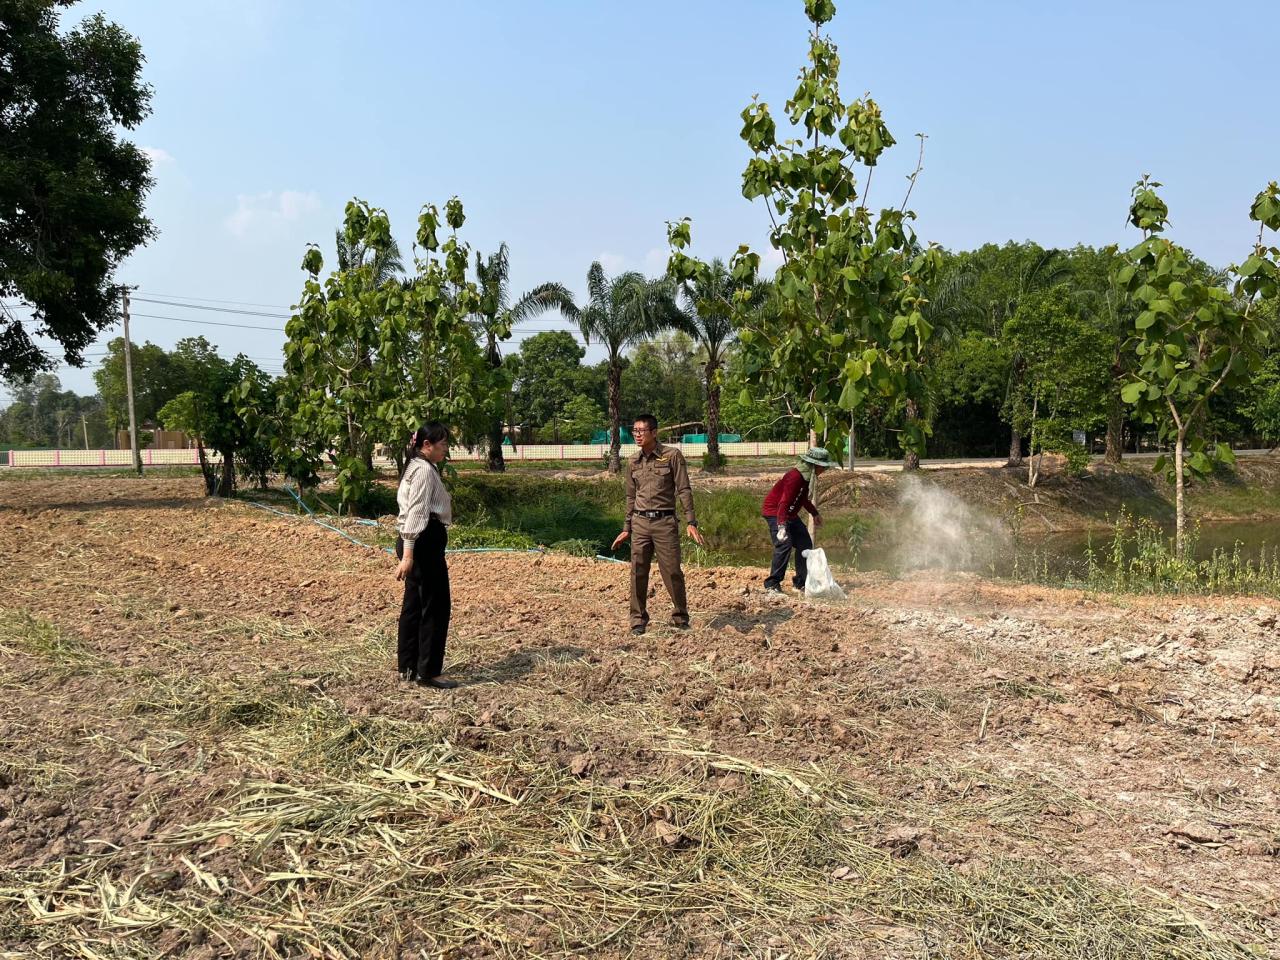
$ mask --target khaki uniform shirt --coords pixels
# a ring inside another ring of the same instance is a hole
[[[678,496],[687,523],[696,524],[692,491],[685,460],[679,449],[658,444],[649,455],[640,450],[629,462],[625,483],[626,499],[626,516],[624,529],[630,532],[633,513],[637,511],[660,510],[674,510]]]

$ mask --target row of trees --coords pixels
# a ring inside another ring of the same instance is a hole
[[[741,176],[743,197],[766,206],[771,245],[783,260],[770,284],[759,280],[760,257],[744,244],[728,261],[695,259],[688,220],[669,223],[670,262],[663,278],[588,270],[585,302],[554,282],[512,297],[506,247],[484,258],[459,237],[465,219],[460,201],[423,208],[407,270],[385,213],[359,200],[348,204],[333,272],[314,246],[303,257],[308,279],[288,328],[284,376],[273,381],[242,357],[226,361],[205,345],[187,342],[183,379],[142,398],[142,412],[188,430],[225,455],[222,477],[205,472],[211,489],[229,490],[238,462],[261,477],[274,468],[307,483],[327,457],[334,461],[343,502],[362,500],[373,480],[372,455],[379,442],[397,452],[414,423],[434,417],[459,425],[464,442],[487,442],[491,469],[501,470],[503,428],[520,414],[575,434],[603,408],[611,427],[610,469],[617,470],[624,402],[641,403],[679,419],[697,394],[715,468],[720,421],[756,437],[805,431],[838,453],[858,441],[868,451],[901,450],[910,469],[924,452],[963,452],[1005,429],[1010,463],[1026,463],[1034,485],[1044,453],[1057,450],[1079,459],[1076,431],[1104,431],[1108,458],[1120,459],[1128,435],[1144,430],[1169,447],[1182,531],[1182,483],[1231,455],[1224,438],[1276,436],[1280,366],[1273,349],[1280,253],[1266,241],[1280,226],[1280,189],[1273,182],[1248,211],[1259,231],[1241,263],[1217,272],[1163,235],[1168,213],[1154,183],[1145,178],[1135,188],[1129,218],[1144,238],[1130,250],[1047,250],[1025,243],[952,255],[916,239],[909,199],[923,165],[924,143],[902,199],[871,205],[872,177],[895,139],[871,96],[845,101],[839,93],[839,54],[822,29],[835,15],[834,0],[803,0],[811,28],[808,60],[784,109],[783,133],[768,104],[754,99],[742,113],[742,137],[753,154]],[[146,157],[116,134],[145,118],[150,93],[138,80],[142,54],[135,40],[99,17],[59,35],[56,6],[35,5],[14,20],[7,46],[14,108],[1,118],[0,159],[18,171],[0,192],[0,296],[19,296],[33,307],[32,321],[0,315],[0,374],[28,379],[52,360],[28,336],[31,322],[59,341],[70,362],[115,315],[114,264],[151,234],[140,205],[150,184]],[[556,310],[607,355],[598,369],[582,368],[578,344],[539,340],[520,356],[502,356],[514,325]],[[114,373],[99,383],[108,421],[122,408]],[[142,349],[141,367],[170,363]],[[560,363],[573,377],[539,368]],[[692,364],[697,377],[671,378]]]
[[[868,198],[878,160],[895,142],[870,96],[845,102],[838,92],[838,50],[821,28],[835,16],[835,0],[804,0],[811,29],[809,60],[785,109],[791,135],[780,137],[768,105],[755,100],[742,112],[742,138],[754,154],[743,174],[743,196],[766,203],[773,246],[784,258],[775,278],[776,310],[754,310],[748,290],[760,260],[744,244],[733,259],[734,317],[751,376],[765,389],[794,408],[816,437],[839,449],[854,432],[859,412],[881,401],[900,409],[900,443],[912,461],[924,450],[932,430],[930,371],[942,330],[954,322],[972,276],[961,270],[946,271],[941,250],[921,247],[909,225],[911,191],[922,168],[924,144],[903,201],[872,213]],[[1177,547],[1184,549],[1184,484],[1188,475],[1231,457],[1227,445],[1206,443],[1208,405],[1227,390],[1246,388],[1261,369],[1280,287],[1280,248],[1266,245],[1267,232],[1280,230],[1280,189],[1274,181],[1256,197],[1248,213],[1259,229],[1249,256],[1220,276],[1210,276],[1188,251],[1162,235],[1169,211],[1146,176],[1134,188],[1129,220],[1145,237],[1125,253],[1105,252],[1106,302],[1089,312],[1056,285],[1037,291],[1038,278],[1051,275],[1054,257],[1048,252],[1021,275],[1015,298],[996,314],[1009,352],[1004,407],[1012,424],[1010,460],[1021,459],[1021,435],[1030,435],[1029,482],[1034,482],[1039,451],[1063,446],[1062,430],[1087,414],[1088,399],[1102,396],[1114,428],[1124,403],[1172,449],[1171,477],[1177,488]],[[670,274],[682,281],[704,282],[712,266],[690,256],[691,226],[686,220],[669,224]]]
[[[1140,433],[1159,439],[1121,400],[1116,371],[1122,375],[1123,296],[1110,277],[1116,254],[1084,247],[1050,251],[1030,242],[943,255],[936,291],[930,291],[929,315],[937,328],[923,372],[927,396],[921,414],[930,427],[925,450],[932,456],[990,456],[1007,452],[1019,463],[1030,439],[1036,454],[1028,465],[1034,480],[1038,457],[1051,448],[1080,451],[1070,436],[1075,429],[1106,437],[1109,457],[1116,460]],[[807,429],[784,398],[772,404],[755,389],[744,349],[735,342],[726,298],[720,317],[705,305],[701,314],[722,323],[714,365],[707,345],[680,329],[638,343],[619,359],[620,419],[624,424],[641,411],[654,411],[664,425],[693,424],[700,431],[710,419],[708,384],[722,387],[721,428],[754,439],[798,439]],[[531,336],[498,359],[506,392],[496,398],[497,420],[519,443],[588,441],[604,424],[609,395],[609,360],[587,365],[581,335],[555,329]],[[48,374],[22,390],[0,424],[0,442],[30,446],[69,445],[68,425],[84,408],[95,447],[126,424],[123,340],[115,339],[95,375],[99,398],[49,398]],[[1269,444],[1280,434],[1280,354],[1267,353],[1255,378],[1211,397],[1205,413],[1208,434],[1215,440]],[[140,422],[162,423],[158,412],[192,384],[193,370],[212,348],[196,337],[169,352],[149,342],[134,347],[135,395]],[[900,455],[905,403],[874,396],[852,420],[860,452],[868,456]],[[555,308],[567,313],[573,299],[561,286],[547,283],[512,301],[504,283],[509,257],[504,246],[496,256],[476,260],[477,273],[502,276],[494,297],[514,324],[535,314],[529,305],[554,296]],[[373,266],[380,282],[399,277],[403,268],[397,250]],[[502,347],[490,323],[476,325],[477,340],[487,358]],[[768,310],[777,293],[769,281],[754,285],[755,310]],[[349,268],[353,254],[339,235],[338,269]],[[1274,302],[1264,301],[1259,316],[1274,325]],[[32,410],[47,417],[46,427],[34,432]],[[1198,263],[1196,271],[1211,283],[1220,275]]]
[[[80,446],[96,448],[113,445],[111,433],[100,396],[78,396],[74,391],[64,390],[58,378],[51,374],[39,374],[29,380],[14,379],[9,385],[10,403],[0,413],[0,447],[39,448],[67,448]]]

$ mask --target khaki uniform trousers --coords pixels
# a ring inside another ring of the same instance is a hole
[[[631,589],[630,622],[632,627],[644,627],[650,622],[647,608],[650,568],[655,554],[664,584],[673,604],[672,624],[687,625],[689,620],[685,580],[681,567],[681,547],[678,519],[675,515],[653,520],[633,514],[631,528]]]

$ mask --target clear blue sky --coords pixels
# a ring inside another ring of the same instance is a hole
[[[780,112],[807,49],[802,0],[515,0],[373,3],[228,0],[200,4],[154,0],[91,0],[72,9],[74,18],[100,9],[142,40],[155,109],[134,139],[154,154],[157,185],[148,203],[159,237],[127,262],[119,278],[144,292],[289,306],[297,297],[304,244],[318,241],[332,263],[332,237],[346,201],[355,195],[386,208],[407,251],[419,205],[460,195],[469,213],[464,237],[483,252],[509,242],[515,290],[557,279],[581,294],[588,263],[658,272],[666,259],[664,220],[692,215],[698,254],[729,254],[742,240],[763,246],[765,211],[741,199],[738,179],[749,153],[738,137],[740,110],[757,91]],[[875,178],[872,205],[899,197],[916,154],[914,132],[929,134],[924,173],[912,200],[921,237],[955,249],[1028,237],[1048,246],[1122,241],[1130,185],[1147,170],[1165,183],[1176,236],[1212,263],[1238,261],[1252,242],[1246,211],[1255,192],[1280,174],[1280,128],[1272,114],[1276,84],[1270,44],[1280,23],[1277,0],[1208,5],[1190,0],[1076,0],[1072,2],[839,0],[832,33],[841,50],[843,94],[873,93],[900,143]],[[134,336],[166,346],[201,332],[229,355],[240,350],[278,369],[282,334],[138,318]],[[137,312],[269,325],[283,322],[136,304]],[[63,370],[64,386],[92,393],[90,371]]]

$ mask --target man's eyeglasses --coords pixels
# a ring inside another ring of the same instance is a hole
[[[646,434],[652,432],[647,428],[633,428],[633,434],[637,435],[642,434]]]

